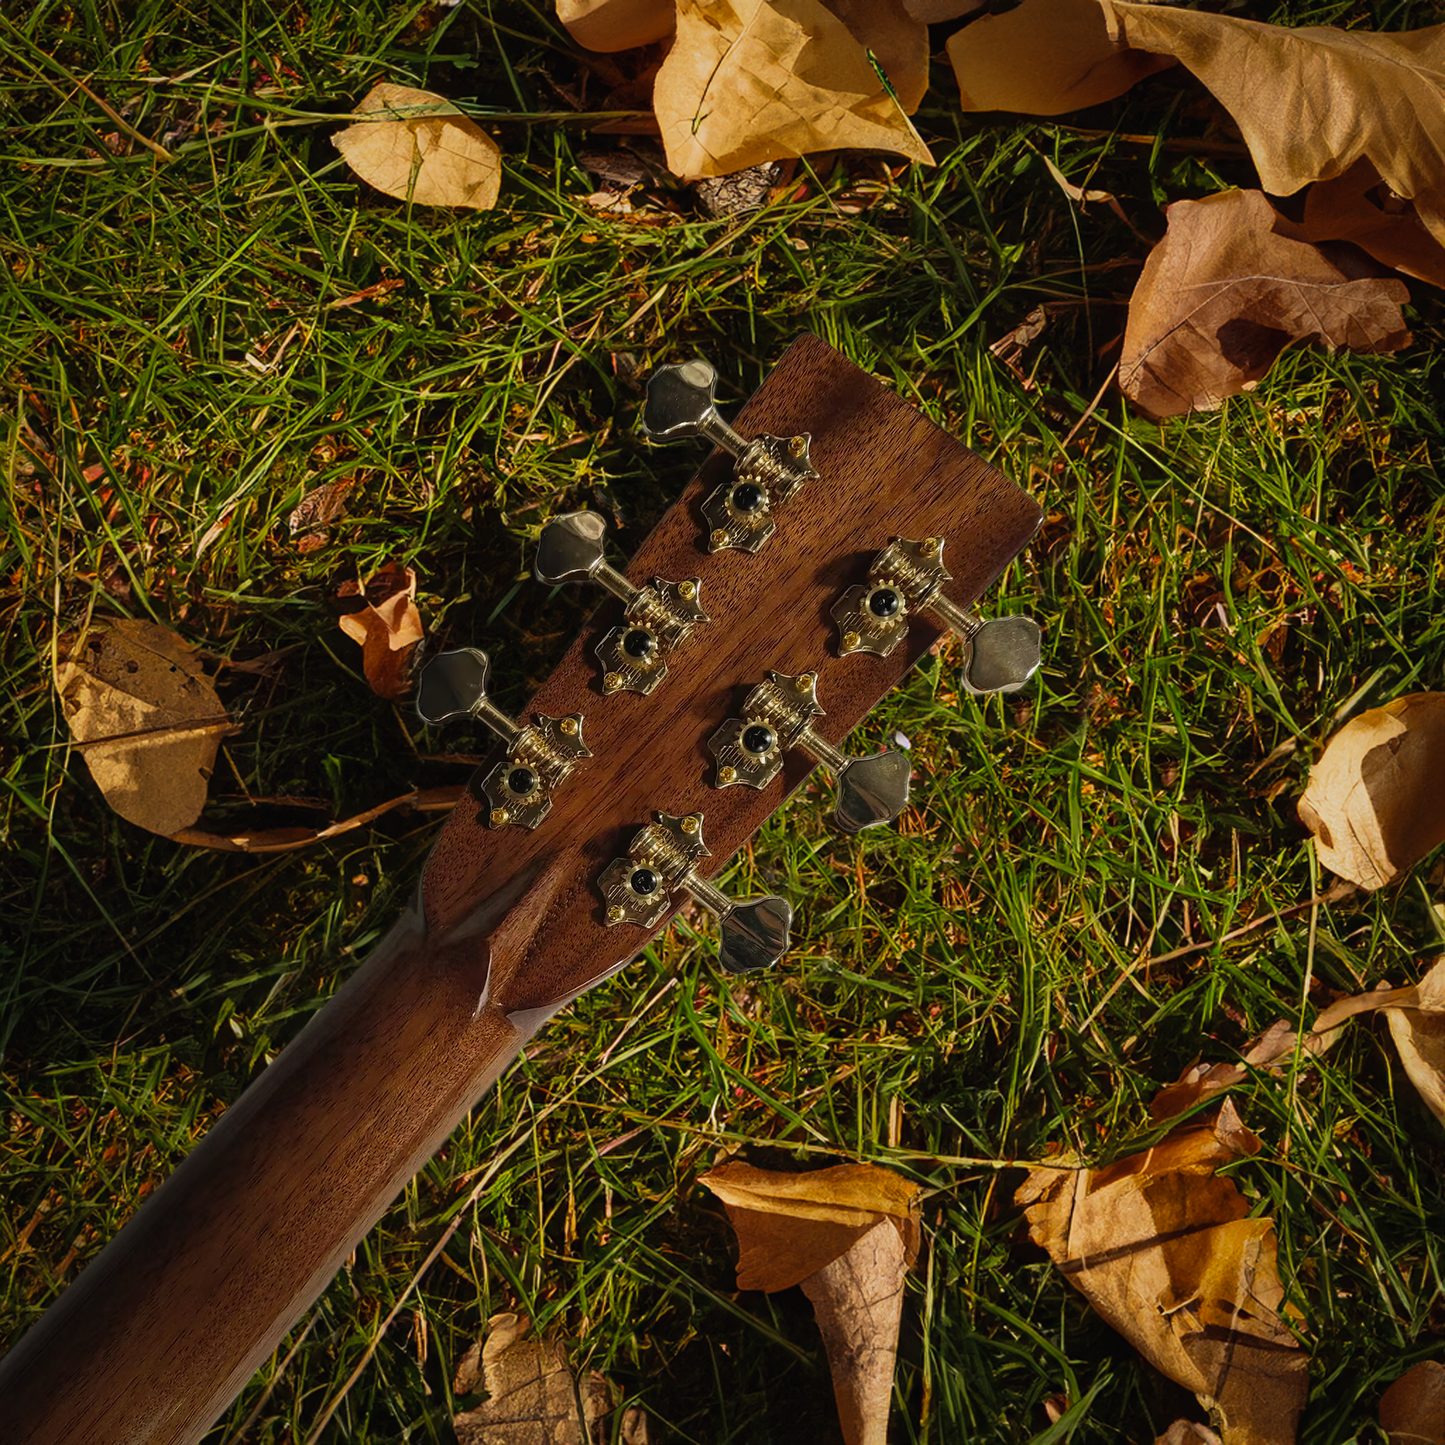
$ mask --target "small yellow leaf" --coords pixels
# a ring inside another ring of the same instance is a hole
[[[655,80],[653,101],[670,169],[684,180],[725,175],[770,161],[841,148],[894,151],[928,165],[933,158],[897,100],[883,86],[861,41],[819,0],[678,0],[677,37]],[[895,53],[905,58],[914,54],[905,39]],[[899,10],[901,21],[923,30]]]
[[[1410,694],[1355,718],[1332,736],[1312,771],[1299,805],[1299,817],[1314,835],[1321,862],[1337,874],[1373,891],[1395,879],[1445,838],[1445,693]]]
[[[357,121],[333,137],[333,142],[360,178],[384,193],[419,205],[489,209],[496,204],[501,184],[500,150],[496,143],[446,99],[432,93],[381,82],[357,106],[357,115],[377,115],[379,119]]]
[[[597,52],[616,52],[653,43],[668,36],[673,31],[675,15],[673,0],[557,0],[558,18],[578,45]]]
[[[389,563],[369,580],[363,592],[367,603],[358,610],[339,617],[340,630],[364,648],[363,671],[371,688],[380,696],[394,700],[404,696],[410,684],[410,655],[425,634],[414,599],[418,583],[414,570]],[[339,595],[343,598],[356,596],[363,591],[353,583],[343,584]]]
[[[55,680],[64,714],[93,778],[113,810],[133,824],[169,837],[194,823],[202,811],[220,739],[230,730],[230,721],[193,648],[173,632],[148,621],[122,620],[92,628],[60,667]]]
[[[788,1175],[732,1162],[701,1176],[699,1181],[722,1199],[739,1244],[738,1288],[774,1291],[799,1283],[812,1302],[828,1353],[845,1445],[885,1445],[905,1275],[917,1256],[920,1240],[916,1185],[890,1171],[867,1165],[849,1165]]]

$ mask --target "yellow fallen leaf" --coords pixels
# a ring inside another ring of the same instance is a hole
[[[1307,1360],[1277,1312],[1284,1300],[1276,1269],[1273,1221],[1247,1218],[1248,1206],[1231,1181],[1217,1177],[1216,1168],[1260,1147],[1227,1101],[1212,1125],[1188,1125],[1174,1131],[1156,1147],[1097,1170],[1033,1169],[1014,1197],[1025,1208],[1031,1235],[1101,1316],[1163,1374],[1190,1389],[1213,1411],[1224,1445],[1285,1445],[1293,1440],[1307,1394]]]
[[[445,98],[425,91],[380,82],[357,105],[357,115],[377,115],[379,119],[357,121],[334,136],[332,141],[359,178],[386,194],[418,205],[488,209],[496,205],[501,179],[500,150],[495,142]]]
[[[1316,27],[1289,28],[1169,6],[1103,0],[1113,32],[1133,48],[1179,59],[1211,90],[1238,123],[1267,192],[1288,196],[1310,182],[1340,176],[1364,156],[1398,195],[1414,201],[1425,227],[1445,245],[1445,26],[1386,33]]]
[[[1428,692],[1408,695],[1353,719],[1332,736],[1312,772],[1298,807],[1300,818],[1315,837],[1320,860],[1329,869],[1371,891],[1393,880],[1445,839],[1445,693]]]
[[[615,52],[649,44],[665,38],[673,32],[675,13],[673,0],[557,0],[557,17],[579,45],[596,52]]]
[[[823,0],[824,6],[840,20],[854,39],[874,57],[886,76],[903,110],[910,115],[916,111],[927,90],[929,77],[929,45],[926,25],[912,15],[905,0]]]
[[[226,713],[193,648],[170,630],[148,621],[121,620],[90,628],[57,671],[56,684],[63,713],[96,784],[115,813],[138,826],[168,837],[194,824],[203,809],[220,739],[231,727]]]
[[[425,634],[414,599],[418,582],[414,570],[391,563],[377,572],[362,590],[353,583],[343,584],[338,594],[341,599],[365,595],[365,606],[341,616],[338,624],[346,635],[363,647],[363,670],[370,687],[380,696],[395,700],[405,695],[410,683],[410,655]]]
[[[1379,1408],[1379,1424],[1388,1435],[1392,1445],[1445,1445],[1445,1365],[1434,1361],[1422,1361],[1394,1381],[1382,1397]]]
[[[845,1445],[885,1445],[906,1271],[916,1259],[921,1238],[917,1202],[918,1187],[892,1172],[868,1165],[848,1165],[798,1174],[782,1174],[732,1162],[699,1178],[723,1202],[739,1244],[738,1288],[772,1291],[800,1284],[812,1302],[828,1354]]]
[[[1374,352],[1397,350],[1411,340],[1400,308],[1409,296],[1403,281],[1348,275],[1295,232],[1260,192],[1236,190],[1169,206],[1167,236],[1152,250],[1131,298],[1119,373],[1120,389],[1148,416],[1159,418],[1216,408],[1225,398],[1252,389],[1291,341],[1316,341],[1327,346]]]
[[[1112,40],[1098,0],[1024,0],[1017,8],[984,18],[952,35],[946,46],[959,86],[963,111],[1002,111],[1038,115],[1055,115],[1112,100],[1141,79],[1172,64],[1169,59],[1130,49]]]
[[[961,18],[985,8],[989,0],[903,0],[905,8],[912,17],[926,24],[941,22]]]
[[[933,158],[899,104],[884,88],[861,43],[838,17],[817,0],[678,0],[677,38],[656,79],[653,100],[670,169],[685,180],[724,175],[770,161],[840,148],[894,151],[928,165]]]

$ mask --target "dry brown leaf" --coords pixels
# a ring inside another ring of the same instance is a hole
[[[1377,260],[1408,275],[1445,288],[1445,245],[1428,232],[1413,204],[1394,195],[1368,160],[1361,159],[1342,176],[1313,184],[1306,192],[1300,234],[1311,242],[1345,241],[1355,244]]]
[[[617,52],[659,41],[673,32],[675,14],[673,0],[557,0],[557,17],[579,45],[596,52]]]
[[[1238,123],[1267,192],[1288,196],[1310,182],[1340,176],[1364,156],[1398,195],[1414,201],[1425,227],[1445,245],[1445,125],[1440,121],[1445,100],[1445,25],[1407,32],[1382,33],[1315,27],[1288,28],[1168,6],[1103,0],[1112,15],[1111,29],[1133,48],[1178,59],[1203,81]]]
[[[1370,276],[1353,277],[1295,234],[1259,191],[1229,191],[1197,201],[1179,201],[1169,207],[1167,236],[1150,254],[1131,299],[1120,367],[1120,388],[1145,414],[1159,418],[1212,409],[1228,397],[1251,389],[1291,342],[1316,340],[1325,345],[1375,352],[1396,350],[1410,342],[1400,307],[1409,297],[1403,282]]]
[[[371,688],[380,696],[394,700],[403,697],[410,686],[410,655],[424,634],[419,613],[414,601],[418,581],[413,569],[392,563],[381,569],[367,582],[364,592],[366,603],[361,609],[342,615],[338,621],[343,632],[363,647],[363,671]],[[338,595],[343,598],[358,596],[361,590],[349,583],[343,585]]]
[[[1298,807],[1300,818],[1314,835],[1321,862],[1337,874],[1373,891],[1392,881],[1445,839],[1445,693],[1426,692],[1409,695],[1356,717],[1332,736],[1314,767]]]
[[[930,55],[926,25],[911,14],[905,0],[823,0],[823,5],[841,21],[855,40],[875,57],[887,78],[903,110],[910,115],[916,111],[928,88]]]
[[[355,113],[385,118],[357,121],[332,137],[334,143],[358,177],[383,193],[418,205],[491,209],[497,202],[501,176],[501,152],[495,142],[445,98],[432,93],[382,82],[373,88],[358,105]]]
[[[565,1346],[559,1342],[524,1338],[531,1327],[528,1318],[509,1313],[492,1316],[485,1341],[462,1359],[454,1386],[457,1393],[467,1393],[481,1385],[490,1398],[478,1408],[453,1417],[459,1445],[594,1445],[594,1426],[612,1410],[615,1401],[610,1385],[600,1373],[590,1372],[580,1379],[568,1364]]]
[[[1024,0],[1017,8],[984,18],[951,36],[946,47],[958,81],[963,111],[1004,111],[1037,115],[1055,115],[1112,100],[1141,79],[1172,64],[1171,60],[1113,42],[1098,0]]]
[[[111,808],[127,821],[168,837],[193,824],[203,809],[220,739],[230,730],[229,717],[205,674],[195,650],[170,630],[148,621],[121,620],[91,628],[57,671],[56,684],[65,718],[93,777]]]
[[[678,0],[677,38],[656,79],[654,105],[671,171],[685,179],[724,175],[769,161],[839,148],[893,151],[930,165],[933,158],[899,104],[882,85],[857,37],[818,0]],[[896,53],[910,53],[902,43]]]
[[[739,1244],[738,1288],[772,1291],[800,1284],[813,1303],[828,1354],[845,1445],[884,1445],[901,1316],[904,1275],[916,1258],[921,1238],[916,1185],[887,1170],[867,1165],[849,1165],[797,1174],[783,1174],[731,1162],[699,1178],[723,1202]]]
[[[903,0],[905,9],[916,20],[928,24],[962,18],[985,8],[989,0]]]
[[[1177,1420],[1170,1427],[1164,1435],[1157,1437],[1155,1445],[1222,1445],[1214,1431],[1203,1425],[1193,1421]]]
[[[1224,1445],[1279,1445],[1292,1441],[1307,1396],[1306,1359],[1278,1314],[1284,1296],[1276,1271],[1272,1220],[1247,1218],[1248,1206],[1231,1181],[1217,1177],[1215,1168],[1260,1147],[1226,1100],[1213,1124],[1178,1128],[1154,1148],[1099,1170],[1034,1169],[1014,1196],[1025,1208],[1032,1236],[1091,1305],[1157,1369],[1192,1391],[1214,1412]]]
[[[1379,1424],[1388,1435],[1392,1445],[1445,1445],[1445,1365],[1430,1360],[1417,1364],[1393,1382],[1380,1401]]]

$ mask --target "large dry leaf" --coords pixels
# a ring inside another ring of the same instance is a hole
[[[770,161],[841,148],[893,151],[930,165],[933,158],[899,104],[883,86],[858,38],[819,0],[678,0],[677,37],[654,85],[654,105],[671,171],[685,179],[724,175]],[[907,57],[910,48],[901,43],[896,54]]]
[[[580,46],[599,52],[615,52],[649,44],[662,39],[672,33],[675,16],[673,0],[557,0],[557,17]]]
[[[1414,201],[1425,227],[1445,245],[1445,25],[1408,32],[1383,33],[1315,27],[1288,28],[1168,6],[1104,0],[1116,32],[1129,46],[1178,59],[1202,80],[1234,117],[1248,145],[1266,191],[1287,196],[1312,181],[1330,179],[1346,172],[1362,157],[1367,158],[1397,194]]]
[[[363,647],[363,670],[370,687],[380,696],[394,700],[404,697],[409,687],[411,654],[424,634],[415,600],[417,581],[415,570],[392,563],[378,571],[361,590],[353,583],[344,583],[338,595],[343,599],[364,594],[365,605],[338,618],[342,631]]]
[[[489,209],[496,205],[501,181],[500,150],[496,143],[446,99],[433,93],[381,82],[357,105],[357,114],[382,117],[355,122],[332,138],[353,171],[363,180],[384,193],[419,205]]]
[[[1038,115],[1055,115],[1112,100],[1141,79],[1173,63],[1167,58],[1132,49],[1111,39],[1099,0],[1024,0],[1017,8],[984,18],[954,34],[946,44],[959,86],[963,111],[1004,111]]]
[[[966,16],[985,8],[989,0],[903,0],[904,7],[912,17],[926,24],[948,21]]]
[[[568,1364],[565,1346],[559,1342],[525,1338],[531,1323],[526,1317],[508,1313],[492,1317],[484,1344],[468,1352],[458,1367],[453,1389],[463,1395],[481,1386],[490,1396],[482,1406],[453,1417],[459,1445],[595,1445],[595,1426],[613,1409],[614,1397],[606,1378],[594,1371],[580,1378]]]
[[[845,1445],[884,1445],[902,1308],[904,1276],[917,1256],[921,1236],[915,1185],[892,1172],[867,1165],[849,1165],[797,1174],[782,1174],[732,1162],[699,1178],[723,1202],[739,1244],[738,1288],[774,1291],[799,1283],[812,1301],[828,1354]]]
[[[1379,1408],[1379,1424],[1388,1435],[1392,1445],[1445,1445],[1445,1365],[1434,1361],[1422,1361],[1395,1380],[1382,1397]]]
[[[1300,818],[1315,836],[1320,861],[1334,872],[1372,891],[1394,880],[1445,838],[1445,693],[1411,694],[1358,716],[1333,735],[1313,769],[1298,807]]]
[[[220,739],[231,728],[227,714],[204,672],[194,649],[173,632],[149,621],[122,620],[91,628],[58,671],[56,684],[65,718],[94,779],[112,809],[128,821],[168,837],[192,825],[202,812]]]
[[[1404,273],[1440,287],[1445,287],[1445,242],[1436,239],[1424,225],[1414,205],[1394,195],[1368,160],[1361,159],[1342,176],[1312,184],[1304,195],[1304,210],[1299,229],[1302,237],[1314,243],[1341,241],[1355,244],[1377,260]]]
[[[1298,239],[1259,191],[1229,191],[1198,201],[1179,201],[1169,207],[1167,236],[1150,254],[1131,299],[1120,367],[1121,390],[1146,414],[1159,418],[1215,408],[1227,397],[1252,389],[1287,345],[1300,340],[1370,352],[1394,351],[1410,342],[1400,307],[1409,297],[1403,281],[1348,275],[1315,247]]]
[[[1292,1441],[1307,1395],[1306,1358],[1277,1312],[1284,1298],[1276,1270],[1272,1220],[1247,1218],[1248,1206],[1231,1181],[1217,1177],[1215,1168],[1260,1147],[1226,1101],[1213,1125],[1179,1128],[1156,1147],[1099,1170],[1034,1169],[1014,1197],[1025,1207],[1031,1234],[1091,1305],[1157,1369],[1196,1394],[1213,1411],[1225,1445],[1281,1445]]]
[[[910,115],[916,111],[927,90],[929,77],[929,45],[926,24],[912,15],[906,0],[823,0],[824,6],[840,20],[855,40],[874,57],[886,76],[902,109]]]

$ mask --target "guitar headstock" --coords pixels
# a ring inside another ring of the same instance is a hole
[[[890,821],[907,801],[908,756],[890,752],[852,759],[839,749],[845,737],[947,629],[967,642],[966,684],[976,691],[1014,690],[1038,664],[1038,627],[1019,617],[982,622],[968,609],[1037,530],[1041,509],[1012,483],[818,338],[800,337],[730,426],[712,404],[713,372],[703,361],[660,369],[650,388],[643,428],[658,441],[698,436],[717,448],[624,569],[610,563],[604,519],[586,511],[554,519],[541,532],[535,570],[545,583],[599,583],[608,595],[520,719],[508,719],[485,698],[486,658],[468,649],[442,656],[424,673],[417,704],[429,722],[473,714],[503,742],[446,824],[425,869],[421,892],[428,928],[465,937],[469,922],[508,904],[508,946],[492,945],[487,996],[506,1011],[552,1011],[636,956],[689,896],[722,916],[722,961],[735,970],[766,965],[786,944],[790,904],[779,898],[728,900],[708,881],[820,763],[838,780],[837,822],[846,832]]]

